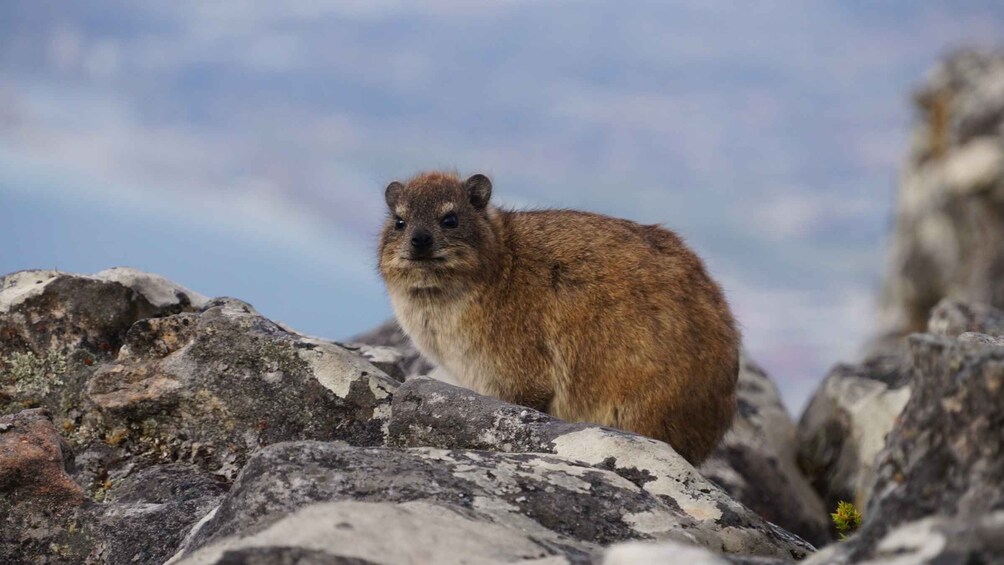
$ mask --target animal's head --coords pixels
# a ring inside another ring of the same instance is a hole
[[[487,253],[495,244],[490,219],[489,200],[492,188],[491,181],[484,175],[476,174],[463,181],[455,174],[432,172],[418,175],[406,183],[392,182],[386,187],[385,198],[388,208],[388,215],[382,234],[380,248],[380,271],[389,285],[400,285],[409,289],[430,289],[447,287],[484,274],[484,261]]]

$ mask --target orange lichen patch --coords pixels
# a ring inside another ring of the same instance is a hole
[[[43,410],[35,409],[0,418],[4,431],[0,433],[0,487],[6,496],[17,496],[38,497],[63,503],[80,504],[85,500],[83,490],[66,473],[63,453],[64,443],[57,430]]]
[[[175,378],[145,366],[131,366],[117,365],[108,369],[99,371],[88,385],[87,396],[100,407],[109,410],[117,410],[135,407],[143,404],[158,405],[168,402],[182,386]]]

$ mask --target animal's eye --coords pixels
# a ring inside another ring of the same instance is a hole
[[[395,229],[400,230],[404,228],[405,226],[405,221],[401,218],[396,216],[395,219]]]
[[[450,229],[456,228],[458,225],[458,219],[455,213],[450,213],[442,218],[441,223],[442,227]]]

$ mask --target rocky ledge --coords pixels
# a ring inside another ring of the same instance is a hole
[[[696,470],[666,444],[626,432],[560,420],[419,374],[430,368],[388,327],[347,344],[311,338],[264,318],[246,303],[230,298],[208,299],[154,275],[121,268],[91,276],[29,270],[5,276],[0,285],[0,524],[0,550],[7,563],[509,563],[781,563],[807,559],[812,563],[851,563],[911,555],[906,564],[996,557],[1004,531],[1001,430],[1004,426],[1004,337],[995,337],[1004,314],[992,308],[945,301],[931,318],[932,333],[915,335],[895,360],[840,368],[822,386],[814,405],[832,397],[831,412],[811,408],[798,434],[764,371],[744,357],[737,421],[712,458]],[[814,481],[826,499],[849,493],[866,512],[860,533],[819,553],[790,527],[823,546],[833,535]],[[808,467],[825,471],[804,476],[795,461]]]
[[[208,299],[157,276],[122,268],[91,276],[28,270],[3,277],[0,287],[0,549],[6,563],[312,563],[491,562],[592,563],[602,560],[606,548],[625,542],[673,542],[740,561],[749,559],[798,560],[812,553],[814,547],[733,498],[663,443],[613,429],[569,423],[412,373],[417,366],[407,350],[378,343],[365,346],[308,338],[259,315],[249,304],[230,298]],[[770,468],[793,470],[794,451],[759,449],[736,467],[723,460],[715,466],[718,482],[754,486]],[[735,434],[732,451],[769,418],[776,392],[762,373],[751,367],[747,430]],[[792,510],[781,503],[778,516]]]

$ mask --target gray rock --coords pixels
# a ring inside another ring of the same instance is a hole
[[[616,544],[607,549],[604,553],[602,565],[634,565],[638,564],[657,565],[729,565],[729,561],[719,555],[702,548],[683,543],[670,541],[661,542],[628,542]]]
[[[1001,542],[1004,525],[1004,446],[1000,438],[1004,423],[1004,340],[967,332],[956,338],[923,334],[909,338],[912,392],[874,463],[872,494],[864,510],[864,523],[860,531],[849,540],[812,558],[811,563],[887,562],[894,557],[901,563],[1004,563],[1004,547]]]
[[[913,366],[916,372],[911,399],[905,407],[878,458],[873,493],[865,514],[867,531],[882,531],[901,523],[934,515],[978,516],[1004,507],[1004,443],[1000,440],[1004,426],[1004,348],[1000,342],[919,335],[910,339]]]
[[[397,368],[393,372],[406,378],[415,376],[428,375],[434,370],[434,366],[423,357],[394,319],[390,319],[374,329],[351,338],[348,345],[357,344],[363,344],[373,347],[388,347],[394,349],[400,354],[394,363]],[[362,354],[367,355],[366,349]]]
[[[724,489],[734,498],[756,512],[762,517],[795,533],[812,543],[821,544],[831,539],[828,515],[819,496],[796,465],[795,425],[781,403],[776,387],[761,369],[744,354],[737,389],[739,409],[735,423],[718,448],[700,468],[702,473]],[[395,321],[391,320],[371,331],[356,337],[352,340],[399,352],[400,357],[386,356],[405,377],[428,375],[444,382],[455,384],[449,376],[435,371],[434,367],[422,358]],[[465,430],[466,422],[462,419],[453,423],[452,437],[465,436],[482,429],[478,424]],[[463,443],[475,449],[498,449],[466,436]],[[539,444],[513,446],[516,451],[531,451],[541,448]],[[430,445],[449,446],[451,440],[441,438]],[[474,419],[483,422],[484,413]],[[493,405],[489,411],[499,409]]]
[[[21,271],[4,276],[0,281],[0,349],[9,352],[30,353],[40,357],[51,349],[67,353],[80,349],[101,357],[113,356],[121,344],[129,327],[138,320],[193,310],[194,304],[205,299],[199,295],[154,275],[145,275],[130,269],[111,269],[94,276],[78,275],[53,271]]]
[[[931,309],[944,297],[1004,308],[1004,219],[1004,53],[965,51],[954,54],[933,70],[916,97],[922,120],[915,128],[914,145],[903,168],[896,219],[881,302],[881,333],[880,347],[910,333],[924,331]]]
[[[100,556],[105,563],[139,563],[162,564],[175,553],[190,528],[218,504],[225,490],[222,483],[195,466],[179,464],[166,464],[147,468],[127,478],[107,492],[105,504],[92,506],[97,537],[100,541]]]
[[[558,437],[555,452],[578,449],[580,457],[531,453],[507,453],[469,450],[360,448],[320,442],[282,443],[262,450],[250,460],[219,508],[195,531],[178,559],[180,564],[218,563],[227,550],[252,546],[265,547],[291,544],[310,550],[382,563],[394,563],[396,555],[429,556],[429,562],[508,562],[531,559],[543,563],[588,563],[604,544],[636,539],[672,539],[699,544],[720,551],[745,551],[787,557],[803,557],[811,548],[791,535],[784,541],[737,503],[719,506],[715,488],[690,469],[691,476],[677,475],[692,491],[660,476],[641,486],[612,470],[598,467],[580,458],[590,449],[606,452],[617,443],[645,439],[616,433],[607,436],[598,428],[577,437]],[[648,467],[686,462],[674,453],[675,460],[668,463],[649,453]],[[410,532],[392,544],[386,542],[387,530]],[[350,536],[354,543],[341,545],[336,540]],[[673,491],[678,499],[658,494]],[[701,488],[708,488],[711,494],[702,496]]]
[[[685,531],[691,536],[682,538],[716,550],[730,553],[800,558],[813,550],[809,544],[767,522],[730,498],[715,485],[702,476],[667,444],[633,434],[592,425],[567,423],[530,409],[509,404],[431,379],[413,379],[396,390],[389,430],[388,444],[402,447],[425,446],[510,453],[549,453],[615,473],[665,505],[659,512],[668,512],[651,532],[644,529],[655,524],[640,524],[639,532],[653,536],[674,537]]]
[[[867,547],[862,548],[857,539],[832,545],[803,561],[803,565],[844,565],[852,563],[863,565],[931,565],[956,564],[1004,564],[1004,512],[999,511],[974,518],[952,518],[937,516],[901,524]]]
[[[952,299],[944,299],[932,310],[931,317],[928,323],[928,331],[935,335],[951,337],[968,332],[977,332],[997,336],[1004,335],[1004,311],[985,304],[970,303]]]
[[[913,381],[918,378],[927,378],[921,367],[919,376],[909,347],[905,342],[895,348],[894,353],[870,357],[858,365],[841,364],[834,368],[816,392],[805,411],[798,426],[799,463],[825,501],[827,508],[835,508],[838,501],[846,500],[863,509],[869,502],[874,478],[875,460],[909,399]],[[929,325],[932,335],[956,338],[962,342],[975,341],[992,345],[1000,339],[973,332],[1004,333],[1004,312],[986,305],[943,299],[932,311]]]
[[[247,303],[227,298],[208,300],[153,275],[120,269],[97,277],[30,273],[3,278],[4,333],[0,407],[7,412],[29,403],[47,409],[0,418],[0,548],[7,562],[52,562],[161,563],[172,556],[197,563],[394,563],[410,558],[435,562],[487,562],[592,563],[607,545],[630,540],[680,541],[729,555],[730,562],[801,558],[814,550],[807,542],[760,518],[710,483],[666,444],[624,432],[560,420],[414,375],[405,355],[391,346],[348,346],[304,336],[260,316]],[[409,380],[402,386],[376,365]],[[93,301],[93,312],[77,301]]]
[[[53,562],[161,563],[174,553],[192,524],[209,510],[252,452],[265,445],[292,439],[337,439],[365,445],[383,444],[390,411],[390,394],[397,383],[357,354],[329,341],[308,338],[285,330],[257,314],[248,304],[230,299],[208,300],[154,275],[119,269],[91,277],[49,272],[23,272],[3,277],[0,308],[0,412],[16,413],[0,420],[0,438],[15,442],[0,455],[0,552],[7,562],[34,562],[43,555]],[[17,412],[25,405],[45,407],[55,423],[40,412]]]
[[[734,424],[713,453],[699,468],[702,474],[723,488],[727,493],[762,517],[798,535],[817,546],[832,540],[830,520],[822,500],[796,464],[796,426],[782,404],[778,390],[763,370],[743,354],[737,388],[738,410]]]
[[[47,563],[81,563],[86,562],[160,564],[172,555],[191,526],[218,502],[225,489],[207,474],[191,466],[165,465],[149,468],[107,488],[103,505],[90,500],[67,472],[75,464],[66,444],[44,412],[38,409],[0,417],[0,422],[10,425],[0,435],[0,549],[4,563],[36,563],[44,556]]]
[[[294,439],[345,440],[358,445],[382,445],[390,407],[390,393],[398,383],[359,356],[335,344],[290,333],[256,313],[248,304],[232,299],[216,299],[207,303],[202,311],[142,321],[133,325],[115,362],[101,366],[87,382],[85,411],[75,435],[80,442],[116,434],[116,444],[130,454],[140,454],[157,462],[180,461],[191,462],[226,478],[233,478],[249,454],[263,445]]]
[[[833,510],[839,501],[850,501],[861,509],[868,502],[874,470],[874,462],[897,418],[910,397],[910,373],[908,360],[896,355],[869,358],[858,365],[839,364],[829,373],[813,396],[798,425],[798,463],[817,491],[822,495],[826,508]]]

